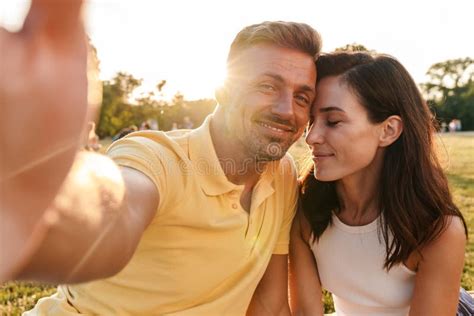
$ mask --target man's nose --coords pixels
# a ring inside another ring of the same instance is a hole
[[[275,100],[275,104],[273,105],[272,110],[273,114],[278,115],[280,118],[288,120],[293,119],[294,115],[293,94],[288,92],[281,92],[277,100]]]

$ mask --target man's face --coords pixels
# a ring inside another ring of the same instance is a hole
[[[310,108],[315,96],[316,70],[313,57],[299,51],[268,44],[260,44],[244,50],[235,58],[229,72],[230,78],[227,85],[226,122],[228,132],[237,139],[239,146],[246,151],[246,155],[259,161],[269,161],[281,159],[289,148],[302,134],[309,120]]]

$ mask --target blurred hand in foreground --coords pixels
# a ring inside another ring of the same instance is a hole
[[[81,17],[82,0],[33,0],[22,30],[17,33],[12,33],[0,28],[0,163],[0,282],[11,277],[33,253],[42,238],[48,217],[45,212],[57,193],[73,162],[76,152],[82,144],[84,123],[87,115],[87,42],[84,32]]]

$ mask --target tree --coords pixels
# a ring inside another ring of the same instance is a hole
[[[464,58],[459,58],[437,63],[431,66],[427,72],[429,79],[427,83],[421,85],[422,89],[438,120],[443,121],[447,123],[453,119],[460,119],[462,122],[462,130],[474,130],[474,59],[469,57]]]
[[[336,52],[342,51],[353,52],[375,52],[372,50],[370,50],[363,45],[355,43],[351,43],[353,44],[346,44],[346,45],[335,49]]]
[[[131,96],[134,90],[140,86],[142,81],[127,73],[119,72],[112,80],[103,82],[103,92],[102,105],[97,133],[101,138],[114,136],[122,129],[134,125],[138,127],[145,121],[153,121],[157,122],[160,130],[166,131],[172,129],[175,124],[179,128],[185,128],[191,122],[194,127],[199,126],[207,115],[212,112],[216,105],[216,101],[211,99],[192,101],[186,101],[184,95],[178,92],[174,95],[173,99],[169,102],[160,99],[162,90],[166,83],[166,80],[162,80],[156,85],[154,90],[144,94],[135,100],[132,105],[130,101]]]
[[[186,106],[187,110],[186,114],[194,124],[194,127],[200,126],[206,117],[206,116],[213,112],[217,104],[216,100],[212,99],[201,99],[199,100],[189,101],[185,101]]]
[[[135,78],[131,75],[120,71],[112,80],[103,82],[103,93],[102,104],[98,127],[98,133],[99,137],[113,136],[123,128],[132,125],[136,125],[135,115],[129,100],[132,93],[135,89],[141,85],[142,80]]]
[[[160,91],[160,94],[163,88],[167,82],[166,80],[161,80],[156,86],[156,87],[159,93]]]

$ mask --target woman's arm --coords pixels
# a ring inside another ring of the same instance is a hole
[[[421,252],[422,258],[418,265],[418,271],[416,277],[414,295],[412,301],[409,315],[455,315],[458,303],[460,281],[463,268],[466,241],[466,237],[463,225],[461,221],[458,217],[447,217],[447,221],[446,228],[439,237],[425,247]]]
[[[299,210],[294,220],[291,232],[290,243],[290,304],[293,315],[323,315],[322,291],[315,260],[309,244],[310,233],[311,231],[309,224],[300,210]]]

